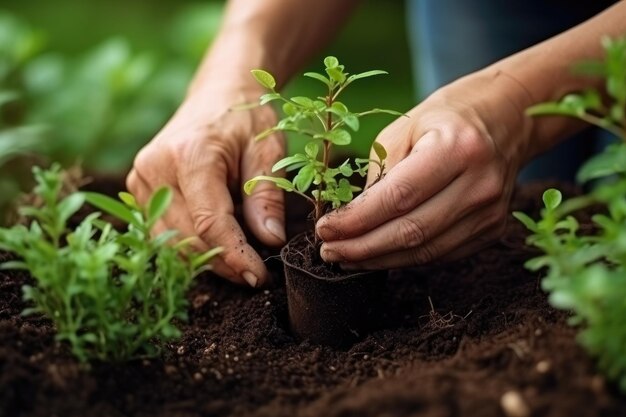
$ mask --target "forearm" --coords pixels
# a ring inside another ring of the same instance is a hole
[[[557,100],[567,93],[592,88],[603,89],[603,80],[596,77],[586,77],[572,73],[572,65],[577,62],[592,59],[599,59],[604,55],[600,40],[604,36],[623,36],[626,32],[626,1],[621,1],[584,23],[546,41],[503,60],[491,66],[486,70],[496,72],[500,71],[513,79],[520,84],[520,88],[511,92],[517,96],[518,107],[525,108],[543,101]],[[529,133],[529,142],[527,146],[527,160],[553,146],[565,136],[579,129],[582,125],[574,119],[559,117],[550,117],[532,118],[528,117],[526,123],[530,125],[527,129]]]
[[[266,69],[274,74],[279,85],[284,85],[295,71],[302,66],[311,55],[316,52],[333,37],[358,3],[358,0],[326,0],[308,1],[286,0],[230,0],[227,6],[225,16],[218,36],[202,62],[190,87],[190,92],[200,90],[215,81],[227,86],[247,85],[253,81],[249,70],[256,68]]]

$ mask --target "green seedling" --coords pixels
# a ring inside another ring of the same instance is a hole
[[[361,118],[374,114],[385,113],[397,116],[404,115],[396,111],[377,108],[353,113],[339,98],[357,80],[388,73],[380,70],[373,70],[350,75],[334,56],[329,56],[324,59],[325,73],[308,72],[303,75],[313,79],[324,85],[326,92],[324,96],[312,98],[300,96],[287,97],[276,91],[276,80],[270,73],[259,69],[253,70],[252,74],[259,84],[266,88],[269,92],[260,97],[260,104],[264,105],[271,102],[282,102],[283,117],[275,126],[264,131],[257,135],[256,140],[261,140],[278,131],[298,133],[306,138],[305,152],[288,156],[275,164],[272,169],[274,173],[282,170],[297,171],[292,180],[277,176],[261,175],[248,180],[244,186],[244,191],[249,195],[259,181],[270,181],[283,190],[299,194],[313,205],[315,223],[323,216],[329,207],[335,209],[351,201],[361,188],[351,183],[350,179],[354,173],[364,177],[371,162],[379,167],[378,179],[384,174],[386,151],[380,143],[374,142],[373,146],[377,159],[373,160],[356,158],[353,165],[349,158],[337,167],[330,166],[332,149],[337,146],[345,146],[351,143],[353,133],[359,130]]]
[[[606,99],[597,91],[592,90],[579,94],[569,94],[560,101],[540,104],[527,110],[529,115],[563,115],[578,118],[613,133],[620,140],[586,162],[578,172],[578,181],[600,180],[598,185],[587,194],[564,200],[559,190],[549,189],[543,194],[544,208],[538,221],[521,212],[513,213],[532,233],[526,242],[540,249],[544,254],[526,262],[525,267],[533,271],[546,270],[547,274],[542,281],[542,286],[549,294],[549,301],[554,307],[572,311],[571,324],[580,327],[579,340],[586,349],[597,358],[600,369],[611,379],[618,381],[622,391],[626,392],[626,328],[623,321],[626,314],[626,176],[626,38],[606,39],[602,40],[606,55],[604,60],[585,63],[575,68],[588,75],[603,77],[606,81]],[[576,212],[595,204],[605,208],[592,217],[594,227],[583,231],[575,217]]]
[[[96,359],[106,361],[124,361],[132,358],[156,355],[163,344],[181,336],[175,320],[186,320],[186,292],[194,276],[206,268],[207,263],[219,252],[219,248],[201,254],[191,251],[189,239],[173,245],[169,244],[177,232],[167,231],[153,238],[151,234],[154,225],[167,209],[173,196],[168,188],[158,189],[144,208],[139,206],[131,194],[121,192],[119,200],[95,193],[74,192],[61,199],[62,177],[58,164],[48,171],[37,168],[33,170],[37,185],[34,191],[41,205],[21,207],[21,214],[29,219],[29,224],[0,229],[0,249],[11,252],[19,258],[2,264],[3,269],[27,270],[35,280],[35,286],[23,286],[23,297],[32,305],[23,314],[41,313],[53,321],[57,332],[57,340],[67,342],[75,356],[82,361]],[[127,224],[126,232],[118,231],[98,213],[89,214],[74,230],[68,230],[68,220],[82,208],[85,201]]]

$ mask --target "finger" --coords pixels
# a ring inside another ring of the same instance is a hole
[[[431,131],[418,141],[411,153],[388,172],[386,176],[342,209],[336,210],[323,217],[317,224],[318,235],[325,241],[329,241],[359,236],[392,219],[406,214],[451,183],[463,170],[462,166],[456,163],[448,147],[440,141],[440,135],[435,131]]]
[[[426,201],[409,213],[391,220],[368,232],[358,237],[332,241],[323,243],[321,250],[321,256],[327,262],[356,262],[378,257],[386,254],[415,248],[439,235],[446,230],[480,206],[479,194],[473,197],[467,187],[467,181],[459,178],[439,193]],[[459,196],[463,196],[463,204],[459,204]]]
[[[488,208],[469,215],[435,238],[416,247],[357,262],[342,262],[341,267],[347,270],[368,270],[397,268],[425,264],[441,258],[456,250],[461,254],[469,254],[489,241],[496,238],[497,234],[492,232],[500,227],[493,213],[496,209]]]
[[[286,240],[284,213],[284,193],[273,184],[262,180],[255,188],[251,195],[244,195],[243,204],[243,215],[252,232],[260,241],[268,245],[277,246],[284,244]],[[275,135],[260,142],[252,142],[244,153],[241,165],[241,180],[246,181],[258,175],[271,175],[271,168],[284,154],[284,141],[282,136]]]
[[[177,221],[185,224],[184,230],[191,228],[200,239],[207,245],[211,247],[221,246],[223,250],[215,264],[214,268],[217,273],[235,282],[246,282],[254,288],[263,285],[268,279],[268,272],[259,256],[249,244],[240,226],[234,216],[234,209],[232,199],[227,186],[227,165],[225,160],[221,159],[219,153],[208,155],[197,155],[205,161],[188,161],[187,169],[180,169],[178,180],[184,204],[180,203],[169,212],[176,212],[180,217]],[[179,214],[189,212],[189,217]]]

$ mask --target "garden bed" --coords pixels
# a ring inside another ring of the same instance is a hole
[[[49,321],[36,316],[22,317],[21,286],[30,279],[23,273],[0,271],[0,417],[39,416],[273,416],[356,416],[502,416],[501,397],[510,390],[520,395],[533,416],[626,416],[626,399],[596,373],[593,362],[575,342],[575,331],[566,325],[566,315],[551,308],[540,288],[539,276],[523,269],[522,263],[534,253],[523,245],[525,230],[512,219],[501,242],[469,259],[444,265],[400,270],[390,272],[388,301],[383,328],[346,350],[336,350],[295,341],[287,330],[285,290],[280,284],[283,266],[273,257],[267,261],[279,284],[272,290],[254,290],[238,287],[205,273],[190,294],[190,323],[183,326],[184,338],[168,347],[162,359],[141,360],[116,365],[93,363],[91,370],[83,370],[65,347],[54,343],[54,331]],[[525,187],[516,195],[514,209],[537,212],[544,185]]]

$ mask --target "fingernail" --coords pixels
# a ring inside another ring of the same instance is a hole
[[[286,236],[283,223],[275,218],[271,217],[266,220],[264,224],[266,229],[273,235],[278,238],[282,242],[286,242]]]
[[[323,244],[321,250],[321,256],[325,262],[335,262],[339,260],[339,258],[338,253],[332,250],[326,249]]]
[[[258,282],[258,279],[256,275],[249,271],[245,271],[242,275],[243,279],[252,287],[255,288]]]

